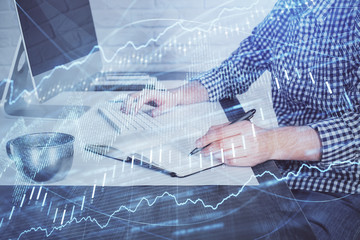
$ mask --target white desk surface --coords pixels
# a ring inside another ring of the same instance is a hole
[[[74,146],[74,161],[71,170],[65,179],[55,183],[46,183],[46,185],[73,185],[122,186],[147,185],[258,185],[258,183],[250,168],[222,166],[196,174],[192,176],[180,179],[171,177],[162,173],[136,166],[131,169],[131,164],[118,161],[97,155],[83,150],[86,143],[107,143],[114,142],[114,130],[97,112],[97,105],[116,97],[118,93],[114,92],[66,92],[48,101],[48,104],[82,104],[92,106],[90,110],[84,114],[81,118],[73,120],[55,120],[43,119],[17,118],[5,116],[3,112],[0,116],[1,128],[0,133],[2,137],[0,144],[0,185],[10,185],[29,184],[26,180],[17,173],[15,163],[7,157],[5,146],[7,141],[21,135],[38,132],[54,131],[68,133],[74,135],[76,139]],[[176,81],[178,82],[168,82],[174,86],[184,82]],[[205,103],[208,104],[217,104],[215,103]]]

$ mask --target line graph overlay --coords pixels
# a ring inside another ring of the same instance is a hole
[[[102,56],[103,61],[107,63],[112,63],[116,58],[120,52],[130,46],[135,50],[138,51],[147,47],[152,43],[158,42],[167,32],[176,27],[180,27],[184,32],[191,32],[200,31],[206,33],[211,32],[216,23],[223,18],[224,13],[238,11],[250,10],[259,4],[259,0],[257,0],[248,6],[240,8],[236,7],[228,8],[224,7],[217,16],[217,17],[208,22],[198,22],[190,20],[179,19],[159,33],[157,37],[150,38],[146,43],[137,46],[134,42],[130,40],[125,44],[119,47],[111,57],[107,57],[104,52],[105,52],[102,46],[96,46],[91,50],[87,56],[80,61],[75,61],[68,65],[62,65],[58,66],[51,70],[49,74],[43,77],[39,82],[36,88],[40,88],[42,84],[45,80],[50,79],[54,72],[61,69],[64,70],[68,70],[74,67],[81,67],[81,65],[86,63],[93,53],[99,50]],[[13,80],[9,79],[4,79],[0,82],[0,86],[5,83],[9,82],[10,86],[10,98],[8,101],[10,105],[15,103],[22,97],[26,95],[30,95],[34,93],[36,89],[31,91],[25,90],[19,93],[18,96],[13,96]],[[128,24],[117,30],[118,31],[124,28],[132,26],[145,21],[152,21],[156,19],[149,19],[147,20],[136,21]],[[185,26],[184,23],[198,24],[200,26],[195,26],[189,27]],[[229,3],[234,1],[228,1]],[[159,20],[165,20],[164,18]]]
[[[74,204],[66,209],[59,208],[59,214],[54,216],[54,220],[55,224],[62,224],[51,227],[41,226],[36,226],[23,231],[18,237],[18,239],[31,232],[44,232],[46,237],[50,237],[53,233],[71,225],[87,222],[95,223],[98,228],[103,229],[107,228],[112,220],[118,219],[117,214],[125,212],[134,214],[144,207],[153,207],[157,204],[162,204],[162,201],[167,200],[172,203],[175,207],[183,207],[191,205],[197,205],[216,213],[222,205],[230,200],[235,199],[243,193],[246,185],[240,187],[238,191],[232,193],[223,198],[215,204],[207,202],[207,200],[202,198],[187,198],[184,200],[179,199],[176,194],[166,191],[154,198],[145,196],[140,198],[135,205],[131,206],[127,205],[122,205],[110,214],[105,213],[92,208],[87,204],[84,205],[85,199],[89,199],[92,197],[78,196],[83,201],[70,202]],[[208,22],[199,22],[180,19],[173,24],[166,28],[156,37],[150,38],[145,44],[137,45],[132,41],[128,41],[125,45],[119,47],[115,53],[111,56],[106,56],[104,51],[101,46],[96,46],[89,55],[94,51],[99,50],[107,63],[112,63],[116,60],[116,56],[124,49],[130,47],[136,51],[139,51],[149,46],[153,43],[157,43],[162,38],[172,29],[178,27],[184,31],[175,37],[187,32],[192,32],[199,31],[205,33],[209,33],[216,24],[217,21],[221,19],[223,14],[232,11],[245,10],[237,8],[224,8],[215,20]],[[321,172],[329,172],[334,165],[347,163],[353,165],[358,165],[359,163],[348,161],[343,162],[339,161],[333,163],[328,167],[324,169],[307,164],[303,164],[296,173],[290,173],[286,176],[280,178],[271,172],[266,171],[255,176],[260,178],[266,175],[272,176],[273,180],[266,183],[269,185],[276,184],[277,182],[286,180],[293,177],[301,176],[301,170],[305,168],[312,169]],[[94,216],[73,216],[74,209],[78,210],[81,206],[81,211],[84,209],[92,212],[96,212],[106,217],[105,223]],[[5,79],[0,82],[0,86],[6,83],[10,83],[10,98],[9,103],[13,104],[21,97],[25,94],[31,94],[32,92],[24,91],[17,96],[13,96],[13,80]],[[74,63],[69,66],[59,66],[52,71],[49,76],[44,77],[42,81],[48,80],[56,69],[68,69],[86,63],[87,57],[83,61]],[[8,216],[10,215],[9,220],[14,219],[13,213],[16,215],[17,206],[10,209]],[[161,20],[161,19],[149,19],[130,23],[127,27],[148,21]],[[8,218],[1,218],[0,229],[3,227]],[[70,220],[65,221],[70,213],[72,209]],[[188,27],[187,24],[198,24],[193,27]],[[283,196],[277,196],[275,197],[285,198],[289,200],[294,200]],[[177,222],[172,222],[176,226],[181,225]],[[44,198],[43,205],[49,201]],[[94,192],[99,190],[94,186]],[[166,40],[160,47],[166,44]],[[67,201],[71,201],[71,199],[63,199]],[[48,211],[52,210],[50,205]],[[3,175],[0,172],[0,178]],[[5,142],[3,138],[2,144]],[[40,87],[41,83],[37,86]]]
[[[88,221],[97,225],[100,229],[104,229],[110,224],[111,220],[118,217],[114,216],[122,211],[125,211],[133,214],[137,212],[142,206],[152,207],[159,202],[164,199],[172,200],[175,207],[179,207],[189,205],[199,205],[203,207],[201,208],[208,209],[213,211],[217,211],[223,204],[231,199],[237,198],[244,190],[247,184],[241,186],[238,191],[230,194],[223,198],[215,204],[211,204],[207,203],[204,199],[200,198],[193,199],[191,198],[187,198],[182,201],[178,199],[175,195],[167,191],[163,192],[162,194],[155,197],[151,201],[150,197],[142,197],[135,206],[131,207],[123,205],[120,206],[117,210],[113,211],[110,215],[106,215],[107,219],[104,223],[100,223],[97,218],[91,216],[81,217],[74,217],[60,225],[49,228],[44,227],[40,226],[31,228],[22,232],[17,239],[21,239],[22,236],[27,233],[40,231],[45,233],[46,237],[48,237],[56,231],[62,230],[64,228],[73,224],[77,224]],[[359,165],[359,163],[350,161],[344,162],[335,162],[325,169],[320,169],[319,167],[306,164],[303,164],[300,168],[296,173],[290,173],[286,176],[280,178],[271,172],[265,171],[252,177],[260,178],[266,175],[272,176],[273,181],[267,181],[266,185],[273,185],[277,182],[286,180],[291,177],[296,177],[301,175],[301,170],[305,168],[314,169],[320,172],[325,172],[330,170],[332,166],[336,165],[340,163],[346,163],[355,164]],[[93,211],[95,211],[87,206],[84,208]],[[285,198],[289,200],[294,201],[294,199],[288,199],[286,196]],[[282,198],[285,196],[275,196]],[[78,205],[77,208],[81,208]],[[248,182],[252,179],[250,178]]]

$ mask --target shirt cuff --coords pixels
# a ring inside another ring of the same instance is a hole
[[[212,70],[208,71],[196,78],[189,80],[192,81],[198,81],[205,87],[208,92],[209,100],[211,102],[215,102],[219,100],[224,97],[224,92],[226,88],[226,82],[221,79],[218,75],[215,68]]]
[[[322,150],[321,161],[319,165],[325,168],[332,167],[348,167],[354,164],[350,161],[356,160],[356,149],[355,138],[353,133],[351,129],[342,118],[332,118],[328,119],[313,123],[307,125],[312,128],[318,132],[322,146]]]

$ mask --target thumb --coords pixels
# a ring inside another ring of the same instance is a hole
[[[153,112],[151,112],[153,117],[156,117],[164,113],[170,109],[170,106],[165,104],[166,105],[162,105],[158,107],[156,107],[156,108],[151,111]]]

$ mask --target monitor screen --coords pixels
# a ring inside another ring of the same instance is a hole
[[[16,4],[17,8],[27,53],[32,73],[35,76],[51,70],[57,66],[68,63],[85,56],[93,51],[97,51],[97,40],[92,16],[90,8],[89,0],[16,0]]]

